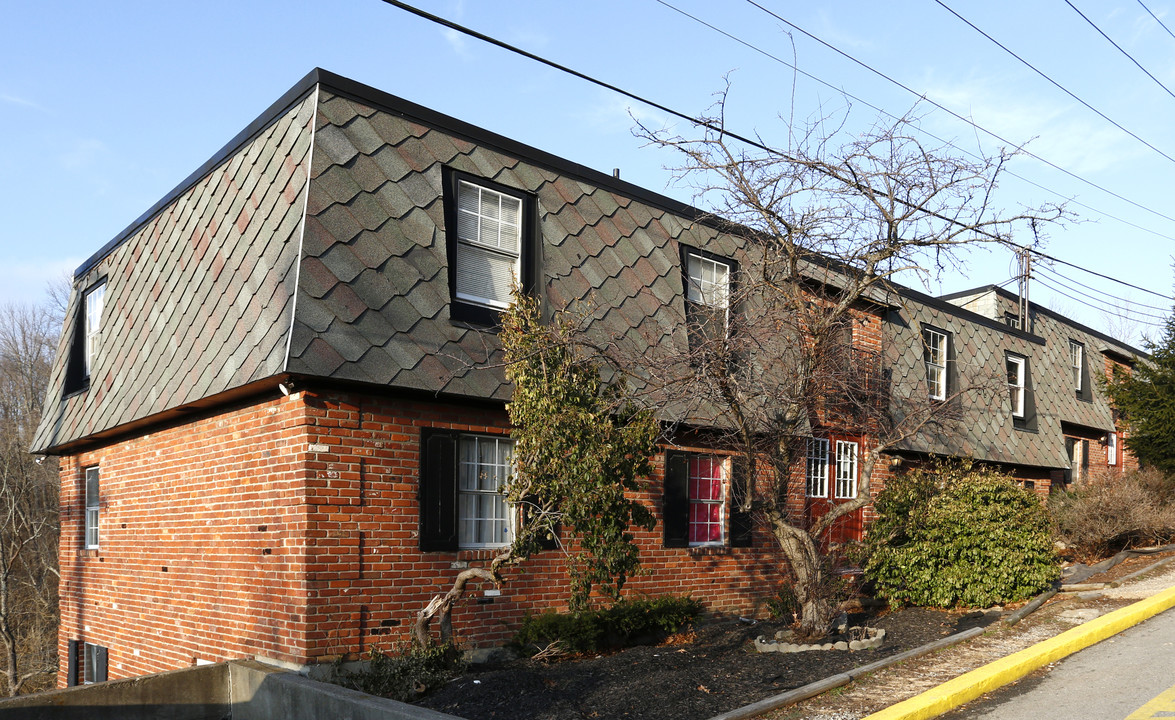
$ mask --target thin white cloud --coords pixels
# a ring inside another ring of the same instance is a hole
[[[6,94],[0,94],[0,102],[7,104],[30,108],[38,110],[45,111],[44,107],[34,101],[22,97]]]
[[[1027,150],[1071,172],[1081,175],[1097,173],[1135,160],[1141,152],[1132,147],[1130,139],[1115,128],[1089,119],[1085,110],[1070,102],[1055,103],[1036,97],[1017,96],[1009,93],[1007,83],[1000,86],[982,79],[971,79],[965,82],[948,85],[940,82],[927,82],[928,97],[1014,144],[1029,143]],[[936,111],[929,119],[948,133],[945,137],[958,137],[965,146],[975,146],[970,139],[978,135],[982,147],[989,155],[1004,144],[980,131],[960,127],[958,121]]]

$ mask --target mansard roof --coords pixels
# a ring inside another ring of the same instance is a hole
[[[32,446],[37,452],[60,452],[71,445],[276,385],[279,379],[299,375],[388,386],[435,395],[504,401],[508,396],[494,335],[450,318],[442,195],[442,167],[463,171],[532,194],[538,202],[544,296],[557,307],[599,296],[597,323],[614,335],[634,334],[652,342],[685,340],[679,326],[654,312],[683,296],[678,250],[685,244],[732,257],[745,242],[695,208],[328,72],[315,69],[232,142],[78,269],[41,423]],[[85,290],[105,280],[107,287],[99,348],[88,383],[70,385],[70,363],[84,323],[82,308]]]

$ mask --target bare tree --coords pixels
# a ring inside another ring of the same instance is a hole
[[[686,287],[687,342],[664,343],[652,338],[595,338],[614,371],[629,377],[638,400],[691,429],[703,428],[719,445],[737,449],[757,489],[733,500],[768,527],[786,557],[802,612],[798,629],[809,638],[825,635],[832,612],[822,539],[838,521],[872,503],[873,480],[883,452],[957,418],[959,404],[943,394],[940,401],[927,398],[926,378],[888,378],[878,351],[855,346],[864,324],[881,322],[882,309],[901,302],[892,284],[895,274],[931,276],[963,266],[962,251],[977,246],[1013,246],[1011,231],[1017,224],[1037,233],[1043,224],[1063,220],[1065,209],[1054,205],[1007,214],[993,207],[993,194],[1010,152],[978,160],[961,158],[942,147],[927,147],[909,132],[907,121],[879,125],[839,146],[823,132],[823,121],[796,135],[787,151],[751,147],[731,138],[723,130],[724,95],[714,116],[699,118],[700,137],[686,138],[639,125],[638,132],[655,145],[676,150],[684,160],[677,173],[713,208],[728,232],[744,238],[737,283],[731,283],[728,297],[705,298],[706,289]],[[803,477],[804,445],[817,428],[852,429],[864,438],[856,494],[813,521],[788,500],[794,477]],[[994,386],[990,376],[979,372],[954,394],[990,391]]]
[[[56,652],[58,565],[58,487],[57,464],[54,458],[34,458],[27,450],[39,420],[60,321],[50,308],[25,305],[0,306],[0,643],[4,652],[4,675],[9,696],[31,688],[50,688],[57,665]]]

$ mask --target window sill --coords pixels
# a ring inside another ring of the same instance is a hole
[[[502,546],[500,547],[474,548],[465,548],[457,550],[457,561],[491,561],[510,546]]]
[[[731,548],[726,545],[699,545],[697,546],[692,546],[688,548],[689,555],[695,557],[720,556],[733,554]]]

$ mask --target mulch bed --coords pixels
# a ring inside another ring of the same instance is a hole
[[[683,643],[672,638],[667,644],[631,648],[608,655],[570,659],[546,665],[532,660],[517,660],[494,666],[475,667],[418,704],[470,720],[505,718],[520,720],[558,720],[574,718],[631,718],[675,720],[705,719],[976,626],[985,626],[998,619],[998,613],[967,613],[907,608],[870,618],[863,615],[850,616],[849,622],[887,629],[886,641],[879,649],[855,652],[817,651],[791,654],[755,652],[752,639],[761,634],[770,637],[784,625],[761,622],[752,627],[736,621],[718,620],[697,627],[693,642]]]

